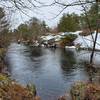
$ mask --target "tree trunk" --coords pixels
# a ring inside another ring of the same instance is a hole
[[[96,34],[93,44],[93,48],[92,52],[90,56],[90,64],[93,64],[93,60],[95,49],[97,39],[98,35],[98,31],[99,25],[98,21],[99,13],[99,8],[98,3],[99,5],[99,0],[96,0],[97,8],[97,23]]]

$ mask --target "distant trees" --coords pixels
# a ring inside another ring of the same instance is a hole
[[[17,30],[18,38],[21,38],[22,37],[26,39],[29,37],[29,32],[28,25],[26,24],[21,24],[18,28]]]
[[[75,31],[79,29],[79,16],[77,14],[73,13],[71,14],[63,14],[62,18],[61,18],[59,23],[58,26],[58,30],[61,32],[68,32]]]
[[[43,32],[44,28],[42,25],[42,23],[39,19],[35,18],[32,18],[29,22],[29,28],[30,32],[35,40],[36,38],[37,40],[38,36],[40,36],[44,31]]]
[[[93,4],[87,13],[88,13],[88,17],[90,22],[91,28],[95,29],[96,31],[97,23],[98,15],[97,17],[98,13],[98,9],[97,11],[98,8],[96,3],[94,4]],[[99,13],[99,17],[100,19],[100,15]]]
[[[47,26],[45,21],[42,21],[41,24],[41,28],[42,34],[46,34],[44,33],[49,32],[49,27]]]
[[[94,4],[90,4],[92,5],[86,8],[84,7],[85,12],[84,12],[80,15],[74,14],[76,13],[68,14],[63,14],[63,15],[60,20],[58,24],[58,29],[60,32],[64,32],[75,31],[81,29],[87,29],[91,28],[91,30],[96,30],[97,24],[97,19],[100,18],[100,13],[97,17],[98,11],[98,9],[96,8],[98,8],[96,3],[92,3]]]
[[[34,40],[38,39],[38,37],[46,33],[47,31],[48,33],[48,28],[45,22],[46,21],[42,21],[42,22],[38,19],[34,17],[35,18],[33,18],[29,21],[23,24],[19,25],[16,31],[14,32],[17,32],[18,37],[17,35],[18,38],[22,38],[26,40],[29,39],[36,39]]]
[[[80,18],[81,26],[84,30],[84,28],[89,28],[89,26],[92,30],[96,30],[97,24],[97,19],[100,18],[100,14],[98,14],[98,8],[96,3],[93,3],[90,8],[89,6],[87,11],[86,9],[85,12],[81,14]],[[88,22],[87,20],[88,18]],[[99,7],[99,9],[100,9],[100,8]]]

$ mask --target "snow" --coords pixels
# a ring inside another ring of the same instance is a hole
[[[80,47],[83,48],[93,48],[93,40],[91,35],[85,36],[80,36],[78,33],[78,32],[73,33],[78,35],[78,38],[74,41],[75,45],[80,44]],[[100,50],[100,33],[98,33],[98,35],[95,49]],[[96,33],[95,31],[93,34],[92,34],[94,39],[95,39]]]
[[[54,39],[54,36],[50,35],[46,36],[42,36],[41,38],[46,41],[53,39]]]
[[[72,34],[80,35],[78,34],[83,32],[82,31],[75,31],[77,32],[72,32]]]
[[[61,35],[56,35],[55,37],[54,35],[55,41],[60,41],[62,37]]]
[[[64,35],[69,34],[75,34],[79,37],[77,38],[76,39],[74,42],[75,45],[79,44],[81,48],[93,48],[93,40],[91,35],[85,36],[81,36],[78,34],[83,32],[81,31],[77,31],[75,32],[65,32],[59,33],[59,34],[54,36],[50,34],[46,36],[41,36],[41,40],[42,39],[46,41],[53,39],[55,39],[55,41],[60,41],[63,36],[64,38]],[[100,50],[100,33],[98,33],[98,35],[95,49]],[[92,34],[93,36],[94,39],[96,35],[96,32],[95,32]],[[66,48],[67,48],[67,47],[66,46]]]
[[[65,48],[73,49],[77,47],[74,46],[65,46]]]
[[[61,35],[54,35],[56,36],[50,35],[46,35],[48,36],[41,36],[41,40],[42,39],[46,41],[50,41],[49,40],[55,39],[55,41],[60,41],[62,37]]]

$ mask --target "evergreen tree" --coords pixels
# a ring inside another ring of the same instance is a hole
[[[21,24],[18,28],[17,32],[18,30],[17,35],[18,33],[18,38],[22,38],[26,40],[28,39],[30,35],[29,32],[28,25],[26,24]]]
[[[30,32],[34,38],[35,39],[39,38],[38,37],[41,33],[41,24],[40,20],[36,19],[38,18],[34,18],[30,21],[29,26],[29,28]]]
[[[79,19],[78,15],[77,15],[73,13],[74,14],[64,14],[60,20],[59,24],[58,25],[58,30],[61,32],[65,32],[76,31],[79,27]]]
[[[18,36],[16,37],[21,38],[22,38],[26,40],[29,39],[38,39],[38,37],[44,34],[48,31],[47,25],[46,25],[45,21],[42,22],[38,19],[34,17],[35,18],[30,19],[30,22],[29,20],[26,24],[22,24],[18,26],[17,32]]]
[[[3,9],[3,8],[0,7],[0,34],[3,33],[9,32],[8,31],[9,27],[8,19],[7,21],[5,13]]]
[[[96,3],[92,4],[92,6],[87,10],[87,12],[84,13],[87,13],[88,22],[87,23],[86,14],[83,13],[80,17],[81,26],[82,26],[82,28],[88,28],[88,24],[90,24],[90,26],[92,30],[96,30],[96,27],[97,27],[97,20],[98,18],[97,18],[97,14],[98,14],[98,8]],[[100,18],[100,13],[99,13],[99,18]],[[99,8],[99,11],[100,11],[100,8]],[[89,22],[89,23],[88,23]]]
[[[96,29],[97,25],[97,21],[98,17],[97,19],[98,9],[96,2],[94,5],[93,3],[88,12],[88,14],[90,22],[91,28]],[[99,13],[99,17],[100,19],[100,15]]]

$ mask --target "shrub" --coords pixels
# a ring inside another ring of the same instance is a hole
[[[69,34],[65,36],[61,39],[61,46],[67,46],[65,45],[70,46],[74,45],[73,41],[77,38],[77,35],[75,34]]]

